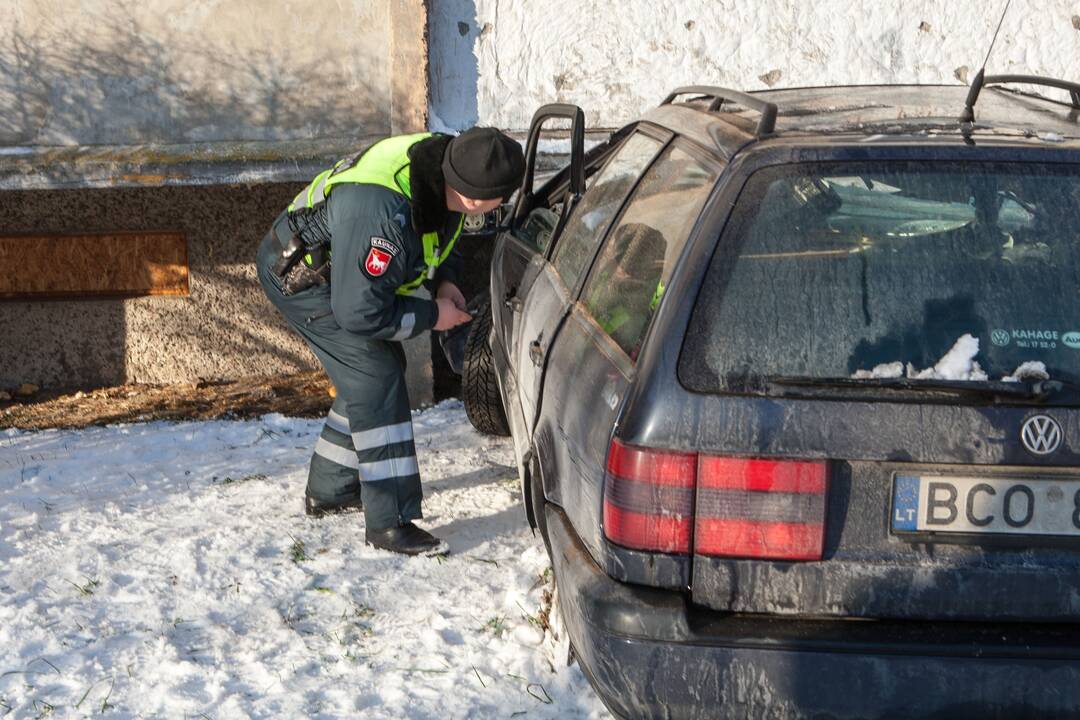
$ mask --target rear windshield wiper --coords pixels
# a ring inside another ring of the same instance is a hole
[[[1046,380],[1010,382],[996,380],[976,381],[904,378],[857,378],[834,377],[819,378],[799,376],[774,376],[764,379],[769,391],[794,388],[821,389],[867,389],[922,393],[945,393],[969,397],[982,397],[1025,400],[1042,402],[1066,388],[1076,390],[1076,384],[1058,380]]]

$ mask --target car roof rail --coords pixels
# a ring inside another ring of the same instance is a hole
[[[711,98],[711,102],[708,108],[708,112],[717,112],[725,101],[734,102],[760,114],[755,134],[759,138],[769,135],[774,132],[777,113],[777,105],[752,96],[746,93],[730,89],[712,86],[694,86],[680,87],[671,92],[660,105],[671,104],[676,98],[682,95],[696,95]]]
[[[974,123],[974,106],[978,99],[981,90],[984,86],[994,84],[1022,83],[1057,88],[1070,92],[1071,106],[1080,110],[1080,83],[1076,83],[1059,79],[1028,75],[984,75],[984,70],[980,69],[972,81],[965,103],[965,107],[959,118],[960,123]]]

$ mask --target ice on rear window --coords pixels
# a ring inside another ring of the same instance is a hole
[[[974,360],[979,351],[979,340],[969,334],[964,334],[956,342],[948,352],[932,367],[918,371],[909,363],[907,367],[908,376],[917,379],[927,379],[984,381],[988,379],[988,375],[983,371],[978,362]]]
[[[984,381],[989,378],[974,358],[979,353],[979,340],[970,334],[965,334],[957,340],[949,351],[933,366],[919,371],[910,361],[905,366],[902,361],[880,364],[869,370],[857,370],[851,377],[857,379],[886,378],[898,378],[906,373],[907,378],[918,379],[961,380]]]
[[[898,362],[885,363],[877,365],[871,370],[857,370],[851,377],[855,379],[884,379],[899,378],[904,375],[904,362],[896,361]]]
[[[884,379],[899,378],[905,375],[908,379],[964,381],[986,381],[990,378],[975,359],[979,351],[979,339],[967,333],[959,338],[945,355],[932,367],[920,370],[909,362],[905,366],[902,361],[898,361],[876,365],[872,370],[858,370],[850,376],[854,379]],[[1026,361],[1016,368],[1012,374],[1004,376],[1000,380],[1007,382],[1036,381],[1050,379],[1044,362],[1038,361]]]
[[[1010,382],[1046,380],[1050,378],[1045,363],[1038,361],[1028,361],[1023,363],[1010,375],[1002,377],[1002,381]]]

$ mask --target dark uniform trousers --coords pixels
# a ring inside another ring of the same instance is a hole
[[[329,285],[317,286],[286,297],[281,291],[281,281],[271,270],[282,249],[272,230],[261,243],[257,257],[258,278],[267,296],[320,360],[338,393],[314,450],[309,472],[307,493],[321,502],[335,503],[361,494],[367,529],[383,529],[422,517],[421,508],[422,493],[405,378],[405,354],[400,342],[373,339],[346,331],[337,324],[331,310]]]

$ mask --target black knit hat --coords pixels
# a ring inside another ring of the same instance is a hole
[[[520,185],[525,167],[524,154],[520,144],[495,128],[475,127],[460,134],[450,142],[443,156],[442,168],[446,184],[470,199],[481,200],[509,197]]]

